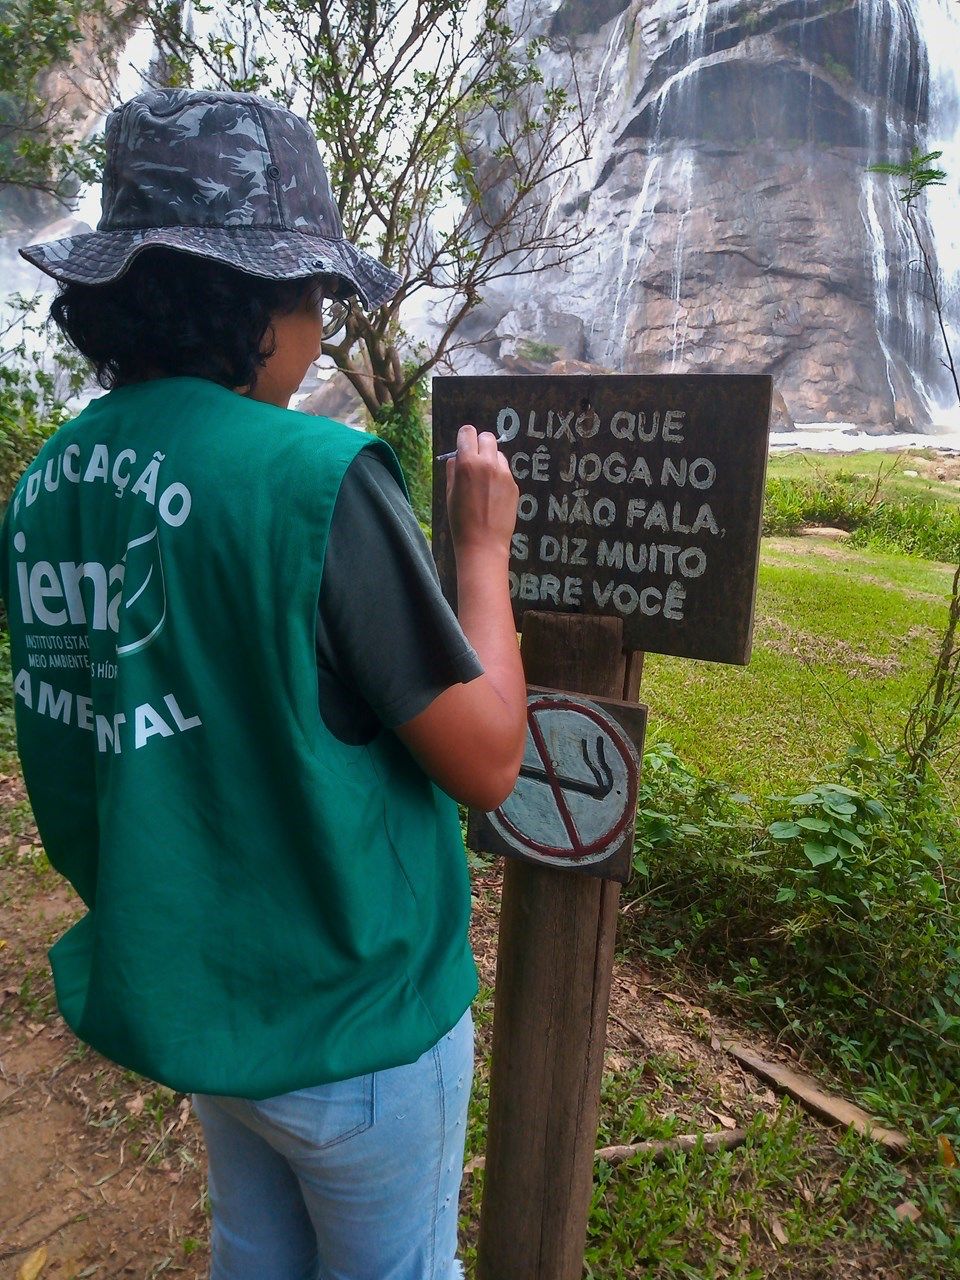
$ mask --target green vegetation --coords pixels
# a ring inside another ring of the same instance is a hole
[[[810,524],[837,527],[851,533],[852,545],[894,551],[945,561],[955,561],[960,551],[960,490],[952,485],[902,473],[926,462],[921,455],[902,454],[893,458],[877,453],[824,458],[808,454],[798,454],[772,460],[768,476],[764,520],[764,533],[793,535]]]
[[[844,83],[852,81],[852,74],[848,67],[827,52],[823,59],[823,66],[834,78]]]
[[[595,1276],[612,1277],[826,1276],[825,1250],[889,1250],[895,1276],[960,1276],[960,1242],[955,1231],[960,1179],[939,1157],[957,1146],[960,1124],[960,784],[955,706],[945,751],[919,772],[910,764],[908,721],[931,677],[938,648],[956,665],[955,637],[945,632],[953,566],[888,549],[906,544],[928,557],[935,549],[924,514],[955,520],[960,509],[951,481],[903,475],[924,460],[885,459],[882,474],[868,457],[811,460],[797,454],[771,463],[772,508],[790,485],[808,504],[799,523],[814,519],[854,530],[850,541],[820,536],[763,542],[754,656],[745,670],[651,656],[643,684],[652,719],[642,784],[634,879],[624,894],[623,946],[697,990],[699,998],[792,1047],[811,1069],[827,1070],[870,1111],[909,1134],[914,1162],[899,1166],[851,1137],[840,1144],[845,1169],[813,1212],[794,1193],[816,1162],[809,1132],[758,1119],[747,1150],[677,1159],[671,1166],[613,1170],[598,1190]],[[885,551],[856,547],[863,512],[899,513]],[[757,1239],[768,1238],[771,1213],[780,1225],[781,1254],[758,1264]],[[922,1210],[910,1224],[893,1212],[906,1196]],[[643,1136],[659,1136],[655,1115]]]
[[[847,746],[863,734],[888,743],[898,739],[910,707],[922,691],[944,615],[952,577],[948,566],[886,553],[846,549],[827,537],[764,540],[760,570],[753,657],[744,668],[650,655],[645,666],[643,696],[651,708],[650,740],[670,740],[680,756],[705,774],[752,792],[795,789],[827,763],[843,759]]]
[[[903,1252],[913,1270],[883,1274],[933,1278],[954,1275],[960,1261],[945,1194],[946,1173],[927,1172],[910,1191],[929,1210],[933,1205],[936,1218],[918,1225],[898,1218],[895,1212],[911,1179],[869,1144],[851,1135],[842,1140],[826,1165],[824,1147],[794,1108],[787,1106],[771,1120],[759,1115],[749,1126],[747,1143],[740,1150],[707,1154],[702,1148],[657,1166],[641,1159],[615,1169],[600,1163],[591,1217],[586,1275],[594,1280],[762,1280],[781,1275],[817,1280],[840,1274],[830,1263],[835,1259],[881,1254],[893,1264]],[[667,1136],[673,1125],[639,1102],[637,1118],[644,1136]],[[650,1085],[647,1071],[619,1079],[618,1086],[640,1100]],[[715,1124],[705,1115],[704,1128]]]
[[[519,353],[522,358],[532,361],[547,364],[556,360],[560,349],[556,346],[539,340],[529,339],[523,339],[519,345]]]
[[[856,1260],[868,1258],[894,1280],[944,1279],[960,1274],[960,1241],[952,1227],[957,1205],[956,1174],[930,1160],[919,1167],[899,1165],[874,1144],[851,1133],[834,1137],[813,1127],[799,1108],[786,1101],[756,1112],[746,1124],[746,1143],[732,1152],[672,1154],[661,1164],[640,1156],[616,1167],[598,1161],[588,1233],[585,1276],[592,1280],[762,1280],[783,1274],[808,1280],[825,1280],[825,1276],[881,1274],[854,1270]],[[673,1053],[638,1050],[635,1061],[604,1074],[598,1145],[670,1139],[681,1133],[717,1129],[717,1113],[730,1110],[717,1084],[701,1063]],[[467,1145],[467,1159],[483,1154],[489,1081],[489,1053],[480,1051]],[[461,1224],[468,1275],[472,1275],[483,1182],[482,1169],[467,1174]],[[484,989],[476,1007],[479,1027],[489,1020],[492,993]],[[907,1199],[922,1211],[917,1223],[896,1213]],[[852,1269],[835,1269],[840,1259]]]
[[[669,958],[679,955],[712,974],[714,994],[752,1017],[761,1016],[780,1035],[876,1093],[871,1104],[897,1123],[930,1133],[960,1131],[960,948],[958,944],[960,864],[955,812],[932,783],[918,798],[903,786],[902,761],[863,744],[853,747],[832,778],[792,795],[770,794],[756,800],[686,768],[666,746],[647,753],[635,866],[640,876],[629,893],[642,899],[643,912],[632,916],[635,940]]]
[[[10,648],[9,635],[5,622],[0,632],[0,766],[7,768],[16,767],[16,746],[12,682],[10,674]]]
[[[65,401],[84,384],[85,364],[48,323],[36,318],[38,299],[14,295],[8,300],[12,307],[8,325],[0,335],[0,513],[4,509],[19,476],[36,455],[47,438],[67,416]],[[46,338],[46,352],[39,362],[28,344],[30,339],[42,335]],[[16,328],[17,336],[6,348],[1,344],[11,330]]]
[[[373,421],[373,430],[394,449],[406,480],[412,506],[419,520],[429,523],[432,517],[432,474],[431,437],[425,414],[427,395],[424,378],[412,383],[409,396],[381,407]]]
[[[82,56],[85,40],[96,43],[107,65],[125,32],[124,5],[107,5],[98,0],[6,0],[0,8],[0,198],[5,207],[22,216],[37,207],[37,196],[41,193],[62,202],[75,193],[80,183],[97,178],[101,160],[99,142],[83,142],[62,100],[51,93],[50,72]],[[85,103],[77,102],[75,110],[82,117]]]

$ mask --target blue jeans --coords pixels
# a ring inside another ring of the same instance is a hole
[[[454,1029],[414,1063],[263,1100],[197,1095],[193,1099],[207,1145],[212,1213],[211,1280],[454,1280],[463,1273],[456,1259],[458,1202],[473,1064],[473,1025],[469,1009]]]

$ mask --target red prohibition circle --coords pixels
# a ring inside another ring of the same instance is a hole
[[[527,712],[530,731],[550,781],[549,785],[572,846],[570,852],[546,845],[518,829],[500,807],[495,812],[498,821],[524,848],[559,861],[576,860],[601,852],[615,844],[635,817],[629,805],[629,795],[633,793],[638,779],[638,772],[633,753],[633,745],[615,722],[604,716],[595,708],[581,702],[562,698],[542,697],[528,704]],[[552,762],[541,732],[536,726],[535,712],[550,709],[573,711],[591,720],[612,739],[626,765],[627,775],[628,802],[619,820],[605,835],[587,844],[582,842],[563,796],[563,789],[556,778]]]

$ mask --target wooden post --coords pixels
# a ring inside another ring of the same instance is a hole
[[[484,1190],[478,1250],[478,1280],[581,1280],[590,1201],[619,894],[617,882],[510,859],[504,865],[495,1002],[491,1088]],[[621,621],[617,618],[531,612],[524,615],[521,650],[528,683],[596,697],[636,700],[643,654],[623,654]]]

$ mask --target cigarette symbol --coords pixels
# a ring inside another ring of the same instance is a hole
[[[603,737],[598,734],[595,745],[596,765],[590,758],[587,738],[581,738],[581,752],[584,762],[596,781],[592,783],[579,779],[555,774],[551,776],[546,769],[524,764],[520,770],[520,776],[532,781],[544,783],[599,800],[605,798],[613,788],[613,774],[605,758]]]

